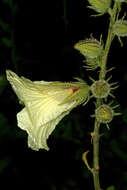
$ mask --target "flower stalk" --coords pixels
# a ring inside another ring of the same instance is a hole
[[[101,190],[99,179],[99,140],[100,136],[99,131],[100,127],[100,123],[95,119],[93,137],[93,173],[92,171],[93,175],[94,185],[95,190]],[[102,59],[102,61],[99,76],[99,80],[101,80],[105,79],[106,73],[106,69],[107,59],[111,44],[114,37],[113,30],[112,32],[112,27],[115,22],[117,14],[117,3],[115,2],[112,10],[109,11],[111,11],[110,18],[110,22],[108,32],[107,38],[103,54]],[[96,100],[96,107],[97,107],[101,106],[102,102],[98,97]]]
[[[99,177],[99,140],[100,136],[99,133],[100,123],[95,120],[94,130],[93,143],[93,166],[94,166],[93,170],[93,174],[94,186],[95,190],[101,190],[100,186]]]
[[[112,27],[115,22],[116,17],[117,13],[117,4],[115,1],[114,6],[110,13],[110,22],[108,32],[108,34],[105,46],[104,53],[102,59],[101,68],[99,78],[100,80],[105,78],[106,74],[106,67],[107,59],[110,47],[113,39],[115,35],[113,34]]]

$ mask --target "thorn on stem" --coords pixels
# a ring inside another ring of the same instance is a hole
[[[92,132],[90,133],[91,137],[91,144],[93,144],[93,142],[94,132]]]

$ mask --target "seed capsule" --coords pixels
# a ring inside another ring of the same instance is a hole
[[[97,81],[96,81],[92,84],[91,89],[93,96],[97,98],[105,98],[109,95],[110,89],[110,87],[109,83],[108,83],[104,80],[99,80]]]
[[[118,20],[118,22],[117,20],[113,26],[113,33],[118,36],[121,37],[127,36],[127,20]]]
[[[85,56],[90,58],[94,58],[98,57],[101,53],[103,48],[101,44],[98,40],[94,39],[90,38],[92,39],[88,39],[80,41],[79,42],[75,44],[74,48],[80,51],[81,54],[85,55]]]
[[[107,123],[111,122],[111,121],[113,118],[114,112],[111,107],[105,104],[102,105],[95,110],[95,113],[97,121],[101,123]]]
[[[91,6],[89,8],[93,9],[94,10],[99,13],[103,13],[102,14],[107,12],[111,5],[111,0],[88,0],[88,1]]]

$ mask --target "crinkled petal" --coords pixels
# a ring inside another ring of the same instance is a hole
[[[27,131],[28,135],[28,146],[34,150],[44,149],[49,150],[48,146],[47,145],[47,140],[49,136],[55,128],[56,126],[64,116],[68,114],[71,111],[66,111],[61,114],[57,117],[55,119],[51,120],[45,124],[40,126],[36,128],[33,125],[30,118],[28,113],[25,107],[24,109],[17,114],[18,126],[22,129],[26,131]]]
[[[82,81],[70,83],[56,82],[35,81],[33,82],[23,77],[19,77],[13,72],[7,69],[7,78],[20,101],[24,104],[25,108],[17,114],[18,125],[21,129],[25,130],[28,134],[28,146],[35,150],[44,149],[48,150],[49,149],[47,145],[47,140],[49,136],[63,117],[69,113],[73,108],[87,100],[89,95],[89,87],[86,83]]]

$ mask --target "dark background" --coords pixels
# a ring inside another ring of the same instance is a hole
[[[90,17],[91,14],[96,14],[95,12],[87,8],[89,2],[81,0],[50,0],[46,1],[20,0],[16,1],[10,0],[1,0],[0,3],[0,181],[1,187],[20,188],[28,188],[33,187],[37,189],[40,188],[44,190],[93,190],[92,176],[82,161],[81,156],[84,151],[90,150],[88,157],[89,162],[92,168],[92,147],[90,134],[93,130],[94,120],[90,117],[94,112],[93,98],[85,107],[79,107],[73,110],[70,115],[66,116],[59,124],[48,140],[48,144],[50,148],[49,152],[42,150],[35,152],[27,147],[27,134],[17,127],[16,115],[21,109],[16,96],[7,81],[5,75],[5,70],[10,69],[18,74],[26,77],[32,80],[59,81],[73,81],[73,77],[83,77],[91,86],[90,76],[97,80],[98,76],[98,71],[90,72],[82,68],[84,57],[73,48],[75,43],[82,39],[89,38],[91,33],[95,38],[99,39],[101,33],[105,42],[107,33],[109,20],[109,16],[105,15],[101,17]],[[111,82],[119,81],[119,88],[114,92],[115,98],[114,102],[121,105],[115,112],[122,112],[122,116],[114,118],[110,126],[110,131],[103,124],[100,131],[105,134],[101,137],[100,144],[100,174],[101,186],[105,189],[109,186],[113,185],[118,190],[127,190],[127,94],[126,90],[127,86],[127,65],[126,61],[127,43],[127,38],[122,38],[124,46],[121,48],[117,38],[113,42],[109,55],[107,68],[116,67],[113,71],[107,74],[107,77],[112,76]],[[119,17],[122,16],[127,7],[124,3],[123,10]]]

